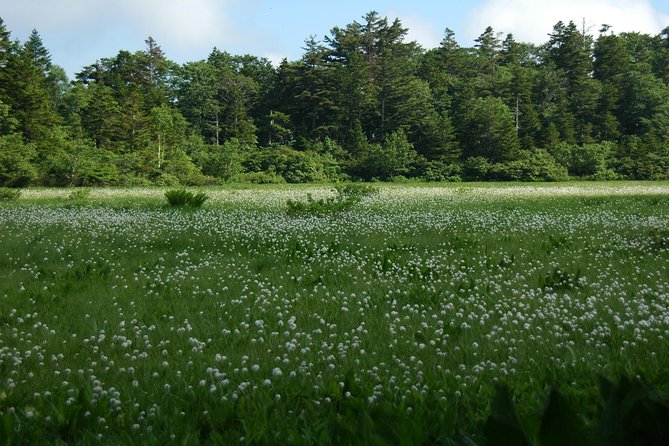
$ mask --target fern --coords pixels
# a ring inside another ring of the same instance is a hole
[[[173,189],[165,192],[165,196],[170,206],[175,207],[182,207],[187,206],[195,208],[201,207],[205,201],[209,200],[209,196],[203,192],[199,192],[195,194],[185,189]]]

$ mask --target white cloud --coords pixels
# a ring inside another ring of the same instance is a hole
[[[391,10],[386,16],[390,18],[399,18],[404,28],[408,28],[407,41],[417,41],[424,49],[431,49],[439,46],[443,36],[436,28],[434,23],[416,14],[406,13],[399,13]]]
[[[132,23],[136,28],[138,33],[142,33],[144,37],[151,35],[156,39],[158,43],[167,47],[172,51],[183,52],[204,47],[212,47],[215,42],[224,42],[235,38],[236,33],[233,25],[226,12],[226,7],[232,2],[228,1],[206,0],[120,0],[118,4],[118,12],[127,23]]]
[[[69,65],[68,60],[81,60],[82,56],[89,57],[85,63],[93,63],[97,58],[114,56],[120,49],[133,51],[144,48],[144,39],[151,35],[171,59],[193,59],[194,52],[204,58],[215,45],[221,48],[237,45],[246,39],[245,32],[237,27],[230,13],[257,6],[256,0],[35,0],[0,0],[2,7],[2,16],[13,37],[24,40],[33,27],[39,31],[56,61]],[[65,67],[71,71],[78,69],[74,65]]]
[[[634,31],[654,34],[659,33],[666,24],[667,19],[656,12],[648,0],[553,0],[549,1],[525,0],[486,0],[481,6],[471,12],[466,29],[466,38],[473,40],[481,34],[487,26],[491,26],[498,32],[513,33],[517,40],[541,44],[547,42],[554,25],[559,21],[566,23],[573,21],[581,28],[584,18],[585,23],[591,34],[596,35],[602,24],[612,25],[612,31],[616,33]]]
[[[281,62],[285,59],[289,57],[288,56],[282,53],[276,52],[265,52],[262,57],[266,58],[275,68],[280,66]]]

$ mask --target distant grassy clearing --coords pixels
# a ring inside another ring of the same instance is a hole
[[[494,382],[507,382],[515,392],[522,416],[533,418],[553,384],[564,388],[573,402],[586,408],[597,393],[597,376],[640,375],[666,389],[665,363],[669,353],[669,185],[665,184],[566,185],[485,187],[481,185],[388,186],[350,212],[326,217],[288,217],[283,211],[287,199],[331,192],[328,186],[206,190],[212,197],[202,210],[194,212],[164,208],[163,189],[93,190],[85,203],[68,203],[66,190],[28,190],[17,203],[0,205],[0,378],[6,389],[0,395],[0,413],[14,442],[40,439],[164,444],[214,441],[284,443],[298,437],[314,443],[343,442],[349,424],[355,439],[361,414],[384,414],[391,426],[368,428],[385,439],[437,435],[454,436],[458,428],[475,433],[486,416]]]

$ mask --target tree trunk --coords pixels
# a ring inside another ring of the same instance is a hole
[[[160,170],[162,163],[161,136],[159,133],[157,138],[158,146],[158,167]]]
[[[219,115],[220,114],[216,113],[216,122],[215,120],[216,126],[216,146],[218,147],[220,144],[220,132],[219,119]]]

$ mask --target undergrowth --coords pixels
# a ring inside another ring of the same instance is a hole
[[[20,196],[22,192],[18,189],[2,187],[0,187],[0,201],[13,201],[17,200]]]
[[[342,185],[335,186],[333,190],[333,195],[323,198],[315,199],[311,193],[307,194],[306,201],[294,200],[290,198],[287,202],[287,211],[288,215],[302,215],[309,214],[316,215],[333,214],[349,210],[364,199],[362,198],[378,193],[378,189],[371,185],[351,183]]]
[[[186,206],[196,208],[201,207],[209,198],[209,196],[203,192],[194,193],[185,189],[173,189],[165,192],[165,196],[170,206],[175,207],[182,207]]]

